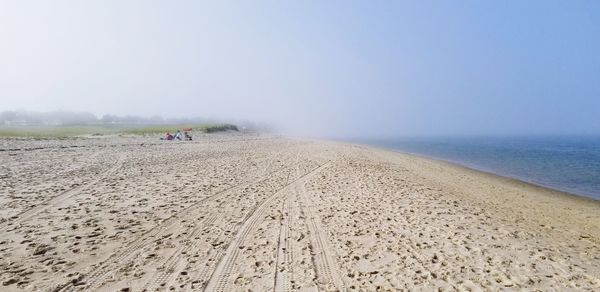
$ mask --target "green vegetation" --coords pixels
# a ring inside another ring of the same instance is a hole
[[[143,135],[163,133],[169,132],[174,133],[177,129],[182,130],[190,127],[193,131],[202,131],[208,133],[212,133],[221,131],[232,130],[238,131],[238,129],[235,125],[227,124],[207,124],[187,125],[184,124],[180,125],[160,125],[139,127],[126,129],[121,132],[127,134]]]
[[[0,127],[0,137],[23,137],[46,138],[60,138],[87,135],[97,135],[114,134],[118,130],[105,127],[95,126],[21,126],[17,127]]]
[[[237,127],[237,126],[229,124],[224,124],[220,125],[213,125],[209,127],[208,127],[204,130],[208,133],[212,133],[215,132],[232,130],[233,131],[239,131]]]
[[[108,125],[106,126],[101,125],[95,126],[0,126],[0,137],[22,137],[45,138],[61,138],[91,135],[149,135],[162,134],[166,132],[174,132],[178,129],[182,130],[190,127],[194,131],[200,131],[208,133],[212,133],[222,131],[233,130],[237,131],[238,129],[235,125],[227,124],[197,124],[195,125],[163,125],[141,126]]]

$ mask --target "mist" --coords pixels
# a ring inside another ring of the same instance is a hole
[[[48,112],[14,111],[5,111],[0,113],[0,126],[71,126],[94,125],[147,125],[158,124],[162,125],[169,124],[175,124],[194,123],[198,124],[205,123],[215,123],[223,121],[210,120],[201,118],[166,118],[159,116],[146,117],[129,115],[125,116],[120,116],[108,114],[97,116],[93,113],[87,112],[54,111]]]
[[[413,3],[318,1],[287,2],[265,1],[240,2],[217,1],[2,1],[0,10],[0,110],[57,111],[88,112],[98,117],[105,115],[184,118],[201,117],[210,120],[249,120],[270,125],[282,132],[297,135],[336,137],[389,137],[414,135],[600,134],[600,32],[600,3],[596,1],[558,2],[541,1],[463,2],[421,1]]]

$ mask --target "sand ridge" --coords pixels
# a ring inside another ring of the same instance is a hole
[[[0,278],[2,291],[259,291],[446,290],[593,290],[600,289],[600,203],[585,201],[429,160],[362,146],[261,135],[198,135],[193,142],[161,142],[149,138],[79,139],[57,140],[4,139],[0,144],[0,233]]]

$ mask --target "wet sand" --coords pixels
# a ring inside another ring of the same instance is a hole
[[[0,139],[0,291],[281,291],[422,290],[600,290],[600,202],[589,200],[445,163],[369,147],[332,142],[295,139],[263,135],[217,134],[195,136],[196,142],[158,141],[152,138],[72,139],[62,140]]]

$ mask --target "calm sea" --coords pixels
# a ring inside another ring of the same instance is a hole
[[[600,200],[600,136],[592,137],[559,137],[506,137],[412,138],[377,140],[360,140],[356,142],[398,150],[402,152],[412,153],[456,163],[472,168],[505,176],[563,191],[593,198]]]

